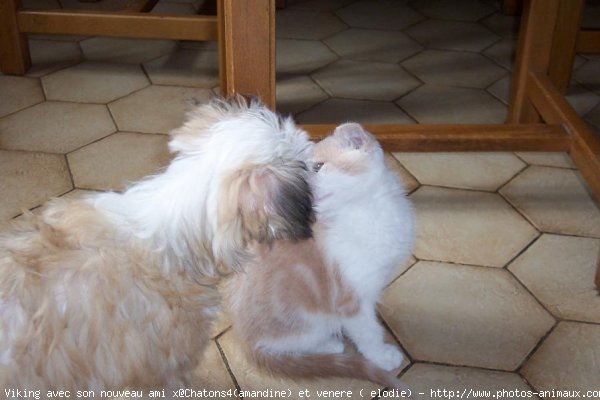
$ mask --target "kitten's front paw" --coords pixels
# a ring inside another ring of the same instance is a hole
[[[381,350],[375,359],[372,360],[377,366],[388,371],[393,370],[397,368],[402,364],[404,357],[401,351],[398,350],[395,346],[388,344],[384,344]]]

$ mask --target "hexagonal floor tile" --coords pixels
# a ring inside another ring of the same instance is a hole
[[[527,166],[512,153],[394,153],[395,157],[416,177],[421,184],[480,190],[494,191]]]
[[[152,9],[150,12],[153,13],[172,14],[185,15],[192,15],[197,13],[196,9],[191,3],[159,2]]]
[[[506,106],[488,93],[479,89],[452,87],[426,84],[398,100],[397,104],[420,123],[472,123],[503,123],[506,117]]]
[[[416,213],[416,225],[414,254],[418,259],[435,260],[494,267],[503,267],[533,240],[537,237],[538,232],[497,194],[426,186],[422,186],[410,196]]]
[[[212,91],[207,89],[200,89],[165,86],[151,86],[109,104],[110,110],[120,131],[127,131],[149,133],[167,133],[183,123],[185,112],[192,108],[194,103],[202,103],[208,101],[212,96]]]
[[[512,70],[515,59],[516,53],[516,48],[517,44],[515,39],[505,39],[496,43],[492,46],[487,49],[482,53],[500,65],[508,70]]]
[[[85,62],[43,77],[42,82],[48,100],[60,100],[77,102],[100,103],[106,103],[127,95],[150,84],[139,65],[92,62]]]
[[[500,37],[477,23],[452,21],[434,20],[430,19],[410,27],[405,32],[421,44],[429,48],[449,50],[468,51],[479,52],[497,41]]]
[[[210,89],[219,83],[218,60],[218,55],[217,51],[201,50],[182,49],[150,62],[143,64],[146,71],[153,84],[181,86],[198,87]]]
[[[319,103],[329,98],[329,97],[313,80],[306,76],[285,76],[278,79],[276,85],[277,111],[283,114],[295,114],[303,111],[314,105]]]
[[[280,38],[319,40],[332,35],[347,28],[347,26],[343,23],[334,14],[327,12],[317,12],[301,10],[284,9],[277,12],[276,25],[276,35]]]
[[[600,74],[597,73],[600,68],[600,60],[588,60],[582,66],[578,68],[573,72],[573,76],[575,80],[584,86],[588,88],[597,92],[600,92]]]
[[[400,264],[399,264],[391,275],[392,278],[390,280],[388,284],[388,286],[390,285],[403,274],[418,261],[412,256],[410,256]]]
[[[237,382],[242,390],[265,390],[269,389],[273,390],[290,391],[290,398],[295,399],[300,399],[308,397],[300,395],[301,391],[308,390],[311,397],[316,397],[316,390],[344,390],[353,392],[353,398],[356,397],[360,398],[359,393],[361,389],[366,393],[380,389],[380,386],[370,382],[354,379],[335,378],[331,379],[309,380],[300,380],[296,381],[289,379],[285,379],[278,376],[272,376],[260,369],[253,363],[247,359],[241,344],[231,329],[222,336],[218,338],[218,342],[223,350],[227,359],[230,368],[235,377]],[[401,368],[403,368],[408,364],[406,360]],[[365,394],[363,398],[372,398]]]
[[[312,74],[313,78],[327,91],[333,96],[366,100],[377,100],[390,101],[399,97],[422,84],[396,64],[390,64],[340,60]]]
[[[381,102],[345,99],[329,99],[297,115],[296,120],[300,123],[341,123],[349,121],[355,121],[363,123],[415,123],[412,119],[398,107],[389,102]]]
[[[508,104],[510,95],[511,77],[508,75],[497,81],[491,85],[486,89],[487,91],[505,104]]]
[[[60,7],[58,0],[23,0],[22,5],[23,9],[59,9]]]
[[[406,193],[409,193],[413,191],[419,186],[419,182],[415,178],[415,177],[408,172],[403,165],[399,162],[395,156],[390,153],[385,153],[385,159],[387,167],[391,169],[395,172],[398,179],[404,187]]]
[[[339,55],[347,59],[361,61],[370,61],[396,63],[415,54],[424,48],[401,32],[394,31],[370,30],[353,28],[348,30],[341,32],[323,41]]]
[[[86,60],[122,63],[133,63],[137,64],[149,61],[169,53],[177,49],[177,44],[175,41],[165,40],[141,39],[103,37],[92,37],[79,42]]]
[[[179,48],[183,49],[200,50],[209,50],[218,51],[218,43],[216,40],[206,41],[195,41],[179,40]],[[178,3],[173,3],[176,4]]]
[[[543,232],[571,234],[585,236],[600,237],[600,210],[593,199],[578,172],[574,170],[535,166],[531,166],[499,191],[536,226]]]
[[[419,262],[385,290],[380,310],[382,316],[412,357],[418,360],[497,369],[511,371],[518,367],[537,343],[554,324],[554,320],[509,273],[503,270],[429,262]]]
[[[64,9],[77,9],[98,10],[115,11],[123,9],[123,4],[122,0],[106,0],[95,2],[87,2],[76,0],[61,0],[60,3]]]
[[[597,94],[588,90],[582,86],[574,82],[572,82],[567,90],[566,98],[569,103],[573,108],[579,116],[584,116],[594,109],[600,102],[600,95]]]
[[[485,88],[493,82],[499,79],[506,74],[506,70],[501,68],[491,61],[480,54],[453,51],[427,50],[403,62],[402,65],[419,78],[427,83],[442,85],[478,88]]]
[[[528,361],[520,371],[535,389],[547,391],[546,398],[560,397],[552,394],[552,390],[581,390],[584,395],[589,390],[598,390],[598,377],[600,373],[600,326],[596,325],[568,322],[561,322]]]
[[[566,319],[600,323],[600,297],[594,283],[594,279],[600,250],[600,240],[595,239],[544,234],[538,240],[513,262],[508,267],[518,278],[555,316]]]
[[[278,75],[285,74],[307,74],[338,59],[338,58],[329,48],[319,41],[286,39],[276,39],[276,70]]]
[[[343,7],[347,5],[351,4],[357,0],[309,0],[307,1],[301,1],[296,4],[292,4],[292,2],[289,2],[289,7],[295,9],[306,9],[316,11],[332,11]]]
[[[83,199],[98,193],[97,191],[81,189],[74,189],[60,196],[61,198],[76,199]]]
[[[191,381],[189,387],[194,390],[219,391],[235,391],[236,388],[225,365],[220,352],[215,341],[211,341],[207,347],[200,362],[192,374]],[[228,398],[236,398],[238,397],[232,396]]]
[[[569,168],[576,168],[570,157],[567,153],[543,152],[516,152],[515,154],[524,161],[529,164],[533,165],[548,166],[552,167]]]
[[[38,206],[53,196],[57,196],[72,189],[71,181],[68,168],[64,156],[52,154],[0,150],[0,185],[3,195],[0,204],[0,220],[7,220],[20,214],[22,210]]]
[[[493,13],[497,10],[490,5],[482,2],[475,2],[471,0],[419,0],[411,3],[410,5],[423,14],[434,19],[443,19],[461,21],[476,21]]]
[[[369,0],[358,2],[337,10],[336,13],[345,23],[352,27],[372,29],[391,30],[401,30],[424,19],[422,15],[398,1],[392,0]]]
[[[106,106],[93,104],[80,104],[48,101],[37,105],[4,118],[0,120],[0,147],[8,149],[39,151],[54,153],[66,153],[113,133],[116,129]]]
[[[594,58],[589,58],[592,57],[599,55],[597,54],[585,54],[585,58],[583,54],[576,54],[573,63],[573,70],[577,69],[586,63],[586,61],[590,59],[594,60]]]
[[[517,16],[506,15],[500,12],[497,12],[492,15],[480,21],[482,24],[495,33],[505,38],[517,38],[520,24],[520,18]]]
[[[466,367],[455,367],[420,363],[416,363],[400,378],[413,389],[413,393],[419,395],[413,397],[423,400],[442,398],[445,389],[447,393],[469,393],[470,390],[483,392],[490,391],[492,395],[487,399],[492,399],[497,392],[502,390],[524,392],[532,390],[518,374],[504,372],[483,370]]]
[[[0,118],[7,115],[44,101],[44,95],[39,80],[24,77],[0,75],[0,90],[3,94],[0,98]]]
[[[39,77],[78,63],[83,59],[82,53],[78,43],[74,42],[43,40],[37,40],[29,39],[29,45],[32,62],[32,66],[27,72],[27,76]]]
[[[195,8],[199,10],[204,4],[206,0],[162,0],[163,3],[185,4],[188,4]]]
[[[157,171],[168,164],[170,157],[167,145],[169,138],[165,135],[160,135],[120,132],[119,132],[67,155],[74,183],[76,188],[103,190],[122,190],[128,185],[148,175]]]
[[[597,127],[600,127],[600,106],[599,106],[594,109],[586,116],[586,120],[593,124]]]

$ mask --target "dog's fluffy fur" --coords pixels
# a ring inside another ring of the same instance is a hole
[[[310,157],[311,147],[307,134],[296,127],[291,120],[279,118],[258,102],[235,98],[228,101],[217,99],[192,111],[186,123],[171,133],[170,149],[178,155],[164,172],[136,184],[123,193],[103,193],[81,200],[52,200],[40,215],[29,214],[10,231],[0,237],[0,387],[61,390],[175,387],[183,386],[209,338],[210,327],[219,299],[214,285],[219,275],[236,268],[245,261],[247,245],[254,241],[265,242],[280,239],[310,238],[314,218],[305,162]]]

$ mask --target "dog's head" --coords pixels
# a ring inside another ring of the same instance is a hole
[[[252,241],[265,242],[281,239],[297,240],[312,237],[311,225],[315,220],[307,164],[312,154],[312,145],[307,134],[296,126],[291,119],[283,119],[256,100],[247,101],[239,96],[227,100],[216,99],[193,110],[183,126],[171,132],[170,149],[181,158],[195,158],[200,160],[198,174],[204,174],[205,187],[198,188],[205,191],[205,204],[198,205],[205,208],[205,217],[210,229],[208,233],[211,248],[215,261],[234,268],[242,262],[247,247]]]

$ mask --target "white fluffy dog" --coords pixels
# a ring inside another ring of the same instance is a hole
[[[281,238],[296,239],[310,237],[314,218],[306,166],[312,147],[307,135],[288,119],[281,119],[256,101],[248,103],[240,97],[228,101],[218,99],[191,112],[186,123],[171,133],[170,149],[178,155],[164,172],[135,184],[123,193],[103,193],[81,200],[52,200],[39,216],[28,215],[10,231],[0,237],[0,388],[69,390],[134,388],[183,387],[209,338],[210,328],[219,300],[215,285],[218,276],[238,267],[247,256],[246,248],[252,241],[267,242]]]

